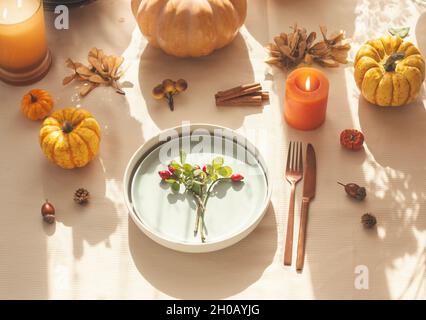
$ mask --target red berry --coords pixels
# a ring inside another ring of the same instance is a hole
[[[176,170],[173,166],[169,165],[168,166],[168,170],[171,171],[169,172],[173,174]]]
[[[161,171],[159,171],[159,174],[162,180],[165,180],[170,178],[171,174],[169,171],[165,170]]]
[[[234,174],[231,176],[231,180],[234,182],[238,182],[243,180],[245,178],[240,174]]]
[[[203,172],[207,172],[207,167],[205,164],[202,169]]]

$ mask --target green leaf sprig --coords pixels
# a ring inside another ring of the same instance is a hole
[[[240,182],[245,178],[240,174],[234,174],[231,166],[224,166],[224,157],[215,157],[210,164],[205,164],[202,169],[199,165],[192,165],[186,162],[186,155],[184,151],[180,150],[180,162],[173,160],[168,166],[168,170],[164,170],[159,172],[162,181],[169,184],[173,192],[180,192],[182,188],[188,193],[192,195],[196,204],[196,220],[194,228],[194,237],[200,232],[201,241],[204,243],[206,239],[205,234],[205,224],[204,220],[207,202],[212,193],[213,188],[217,183],[224,182]]]
[[[388,29],[388,31],[392,36],[396,36],[401,38],[403,39],[407,37],[409,35],[410,27],[392,27]]]

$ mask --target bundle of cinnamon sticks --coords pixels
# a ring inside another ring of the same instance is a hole
[[[269,102],[269,94],[267,91],[263,91],[260,83],[252,83],[238,86],[224,91],[220,91],[215,94],[216,106],[262,106],[264,102]]]

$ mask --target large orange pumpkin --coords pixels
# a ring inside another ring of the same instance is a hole
[[[232,41],[245,20],[247,12],[247,0],[132,0],[131,4],[133,13],[143,34],[152,46],[160,48],[169,54],[180,57],[196,57],[208,55],[216,49],[222,48]]]

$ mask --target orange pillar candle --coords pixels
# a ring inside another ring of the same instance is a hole
[[[329,87],[329,83],[327,78],[320,70],[312,68],[297,68],[288,77],[286,81],[284,115],[288,124],[293,127],[300,130],[312,130],[318,128],[325,121]]]
[[[51,57],[47,46],[44,17],[43,6],[42,0],[0,0],[0,79],[11,84],[25,84],[37,81],[47,73],[51,63]]]

